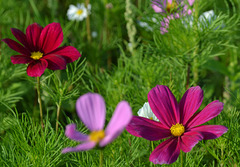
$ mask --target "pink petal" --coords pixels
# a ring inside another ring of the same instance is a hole
[[[153,112],[163,125],[164,125],[170,128],[173,124],[179,123],[180,119],[180,115],[178,105],[176,100],[174,96],[167,86],[162,85],[158,85],[152,89],[148,94],[148,100],[151,108]]]
[[[32,49],[29,47],[26,35],[21,31],[19,29],[11,28],[11,30],[16,39],[21,43],[27,48],[30,50]]]
[[[131,108],[127,102],[125,101],[121,101],[117,106],[113,115],[105,131],[105,138],[98,144],[102,147],[110,143],[111,142],[121,134],[124,129],[129,123],[132,117],[132,112]]]
[[[192,6],[195,0],[188,0],[190,6]]]
[[[228,131],[228,128],[224,126],[220,125],[202,125],[204,126],[195,127],[191,129],[191,131],[195,131],[201,133],[201,136],[202,134],[204,140],[213,139],[215,139],[221,136]]]
[[[46,55],[48,56],[44,56],[43,59],[47,60],[48,64],[48,67],[46,67],[52,70],[59,70],[66,69],[66,62],[64,58],[60,56],[56,55]]]
[[[223,105],[224,105],[223,103],[218,101],[217,99],[216,101],[214,101],[209,104],[200,112],[196,114],[187,122],[186,127],[189,128],[197,126],[202,124],[212,119],[218,115],[223,109]]]
[[[40,60],[34,61],[28,65],[27,70],[27,74],[32,77],[40,77],[44,72],[48,65],[47,61],[43,59],[38,59]]]
[[[15,56],[11,56],[11,62],[14,64],[25,64],[30,63],[35,60],[33,60],[33,59],[28,56],[24,55],[13,55]]]
[[[92,131],[96,131],[101,130],[104,128],[105,118],[106,113],[105,102],[102,96],[98,94],[94,93],[88,93],[84,95],[83,95],[78,99],[76,104],[77,112],[77,113],[79,117],[86,126]]]
[[[96,143],[94,142],[87,142],[83,143],[78,145],[79,146],[73,147],[68,147],[63,149],[62,152],[63,153],[73,152],[86,151],[91,149],[95,147]]]
[[[59,23],[50,23],[52,24],[48,24],[42,31],[40,36],[39,47],[41,47],[43,52],[46,54],[54,50],[58,47],[59,47],[63,40],[63,34],[62,29]]]
[[[58,48],[57,49],[47,54],[50,55],[58,55],[64,58],[67,64],[68,63],[72,62],[74,61],[81,57],[81,55],[77,49],[71,46],[66,46]]]
[[[76,141],[87,141],[89,137],[90,136],[81,133],[76,130],[76,124],[70,124],[66,126],[65,135],[69,138]]]
[[[131,121],[126,128],[127,131],[131,134],[137,137],[142,137],[148,140],[154,141],[169,137],[171,136],[171,133],[169,129],[161,123],[142,117],[137,116],[133,116],[132,120]]]
[[[204,138],[202,137],[204,136],[200,135],[202,134],[195,131],[188,131],[190,132],[186,132],[182,135],[184,136],[179,137],[180,139],[180,146],[181,150],[183,150],[185,152],[190,152],[195,145]]]
[[[2,41],[6,43],[9,47],[15,51],[20,53],[24,55],[30,56],[30,51],[29,50],[25,48],[21,45],[15,41],[11,39],[5,38],[7,39],[2,39]]]
[[[161,13],[165,11],[160,7],[154,4],[152,4],[152,7],[156,13]]]
[[[40,35],[43,29],[43,27],[36,23],[29,25],[26,30],[26,35],[29,46],[30,47],[32,48],[32,51],[41,51],[42,53],[41,47],[39,47],[39,43]]]
[[[186,123],[193,114],[198,110],[201,105],[203,98],[203,93],[202,89],[198,86],[194,87],[192,87],[186,91],[181,100],[179,104],[179,108],[181,115],[181,124],[182,122],[184,126]]]
[[[153,152],[151,154],[149,160],[155,164],[170,164],[176,161],[180,153],[180,148],[178,140],[178,138],[172,137],[163,142],[155,148]]]

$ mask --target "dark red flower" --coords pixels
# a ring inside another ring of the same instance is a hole
[[[81,55],[76,48],[71,46],[67,46],[59,47],[63,40],[63,34],[62,29],[59,23],[53,23],[49,24],[44,28],[36,23],[35,23],[28,26],[26,30],[26,35],[21,31],[12,27],[11,30],[15,38],[22,44],[20,44],[13,40],[8,38],[1,40],[4,42],[12,49],[20,53],[20,55],[11,56],[11,60],[13,64],[29,64],[27,68],[27,74],[32,77],[37,77],[41,76],[44,72],[46,68],[53,70],[59,70],[66,69],[66,64],[74,61],[78,59]]]

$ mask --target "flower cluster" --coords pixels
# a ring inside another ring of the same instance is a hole
[[[189,9],[189,6],[192,6],[195,0],[188,0],[188,3],[185,3],[184,0],[153,0],[152,3],[152,7],[156,13],[161,13],[162,15],[166,15],[161,22],[160,32],[163,34],[167,33],[168,31],[170,20],[177,19],[187,15],[191,15],[192,14],[192,10]]]

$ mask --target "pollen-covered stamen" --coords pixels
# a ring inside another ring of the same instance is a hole
[[[77,10],[76,14],[77,13],[79,15],[80,15],[84,12],[82,11],[84,10],[81,9]]]
[[[105,134],[104,130],[99,130],[101,131],[92,131],[89,136],[90,141],[96,142],[97,143],[101,141],[105,136]]]
[[[35,60],[39,60],[42,56],[43,58],[43,53],[42,53],[38,51],[39,52],[31,52],[31,56],[30,57]]]
[[[177,3],[174,1],[171,3],[168,2],[166,6],[166,10],[170,13],[176,9],[177,7]]]
[[[172,135],[175,136],[180,136],[185,132],[185,128],[182,124],[176,123],[178,124],[172,125],[172,127],[170,129]]]

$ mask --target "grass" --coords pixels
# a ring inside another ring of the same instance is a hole
[[[157,85],[167,85],[179,101],[188,87],[200,85],[204,92],[204,99],[200,109],[202,109],[213,100],[219,100],[225,103],[224,108],[220,115],[207,123],[228,126],[228,132],[218,139],[201,141],[188,153],[183,156],[185,166],[193,167],[228,166],[240,166],[240,138],[239,133],[240,129],[239,106],[239,78],[240,71],[239,64],[240,42],[239,21],[240,7],[239,2],[234,0],[212,0],[207,3],[203,1],[198,1],[198,5],[194,6],[197,16],[194,16],[192,26],[189,22],[190,17],[171,21],[169,33],[162,35],[159,30],[162,15],[154,13],[150,6],[150,0],[138,0],[132,1],[132,26],[136,27],[136,34],[132,34],[126,27],[128,20],[124,16],[126,5],[125,1],[113,0],[106,0],[90,1],[92,8],[90,18],[91,31],[97,32],[97,37],[88,42],[86,24],[86,20],[79,22],[67,20],[66,12],[70,4],[75,4],[75,1],[68,0],[64,1],[60,0],[56,1],[46,0],[39,2],[35,0],[10,0],[6,2],[0,0],[0,38],[14,38],[9,29],[13,27],[24,31],[29,24],[36,22],[44,26],[52,22],[59,22],[63,28],[64,38],[63,45],[71,45],[77,48],[82,54],[82,58],[75,62],[68,65],[66,70],[56,71],[46,70],[41,79],[44,122],[45,128],[41,128],[39,117],[39,111],[37,103],[36,79],[26,75],[26,65],[12,65],[10,56],[16,54],[1,41],[0,46],[0,166],[6,167],[23,166],[84,166],[99,166],[99,156],[100,152],[98,148],[88,151],[75,153],[61,154],[63,148],[79,144],[70,140],[64,135],[65,126],[70,123],[76,123],[79,131],[89,133],[76,115],[75,103],[78,97],[88,92],[95,92],[101,94],[104,98],[107,106],[106,125],[109,121],[116,106],[121,100],[129,101],[134,116],[147,100],[147,95],[150,90]],[[139,166],[153,166],[149,159],[152,149],[149,141],[135,137],[124,131],[113,143],[105,147],[103,153],[104,157],[103,162],[104,166],[128,166],[132,167]],[[198,20],[198,16],[212,8],[218,17],[211,22],[204,23]],[[61,103],[59,125],[59,129],[57,133],[55,127],[57,113],[57,107]],[[139,21],[146,21],[154,30],[150,31],[138,25]],[[129,44],[129,38],[131,34],[136,45],[132,51]],[[181,157],[172,165],[161,165],[163,166],[181,166]],[[154,141],[154,148],[158,146],[163,141]],[[104,8],[108,3],[112,3],[112,8]],[[151,17],[157,18],[157,23],[152,22]]]

